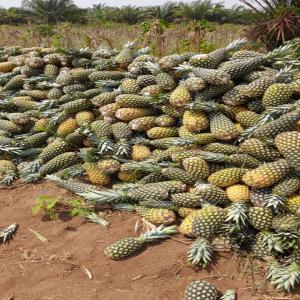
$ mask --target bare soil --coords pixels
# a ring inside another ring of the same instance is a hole
[[[0,244],[0,300],[63,300],[92,300],[96,299],[107,300],[182,300],[183,292],[187,284],[194,280],[204,279],[214,284],[223,292],[227,289],[236,289],[239,300],[300,300],[300,294],[288,295],[279,294],[266,283],[262,275],[264,267],[261,262],[241,258],[234,254],[223,252],[218,255],[215,265],[209,270],[194,270],[186,264],[186,251],[191,241],[179,235],[162,243],[149,245],[137,255],[121,261],[112,261],[103,254],[103,249],[109,244],[121,238],[128,236],[136,236],[135,227],[138,217],[132,214],[107,213],[106,217],[111,223],[109,227],[105,228],[97,224],[87,223],[80,217],[71,218],[65,217],[59,220],[53,221],[48,219],[41,213],[33,217],[31,211],[37,196],[42,195],[68,196],[68,192],[49,183],[42,183],[34,185],[16,185],[12,188],[0,190],[0,227],[15,223],[19,224],[19,228],[10,243]],[[29,229],[35,230],[47,238],[48,242],[42,243]],[[84,268],[92,274],[92,279],[90,279]]]

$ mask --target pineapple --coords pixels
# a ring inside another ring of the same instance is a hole
[[[291,197],[287,200],[286,205],[287,209],[292,213],[298,216],[300,215],[300,196],[298,195]]]
[[[204,201],[210,203],[214,205],[225,205],[229,203],[229,199],[226,192],[224,190],[217,186],[212,184],[206,183],[197,183],[195,186],[195,193],[203,198]]]
[[[216,287],[209,283],[205,281],[193,281],[193,282],[189,284],[185,290],[184,296],[184,300],[218,300],[219,298],[219,292]]]
[[[281,115],[278,119],[274,120],[271,121],[265,124],[260,126],[254,130],[254,137],[259,139],[266,140],[277,137],[275,136],[281,133],[292,130],[296,123],[296,122],[300,120],[300,113],[297,111],[293,112],[292,112]]]
[[[0,62],[0,72],[2,73],[6,73],[10,72],[15,68],[15,64],[11,62],[7,61],[9,62]]]
[[[106,92],[100,93],[100,94],[95,96],[91,99],[91,103],[96,106],[100,107],[104,106],[108,104],[114,103],[115,100],[118,95],[118,92],[114,91],[112,92]]]
[[[238,185],[233,185],[229,187],[226,188],[226,192],[228,197],[230,201],[235,202],[248,202],[250,198],[250,191],[248,186],[240,184],[236,184]]]
[[[208,118],[205,113],[201,112],[197,112],[189,111],[188,110],[184,112],[182,121],[183,125],[186,129],[192,133],[197,132],[204,130],[206,130],[209,126],[209,122]]]
[[[70,134],[74,132],[78,127],[75,119],[71,118],[67,118],[69,119],[64,120],[58,127],[56,132],[57,136],[61,137],[65,137]]]
[[[124,78],[125,76],[125,72],[119,71],[94,71],[89,75],[89,79],[94,82],[96,81],[103,80],[120,80]]]
[[[249,220],[253,227],[258,230],[269,230],[272,226],[273,215],[271,210],[267,208],[261,207],[250,207],[249,210]]]
[[[81,126],[85,124],[91,124],[93,122],[94,118],[94,114],[92,112],[88,111],[83,111],[76,113],[75,118],[75,119],[78,126]]]
[[[120,88],[124,94],[138,94],[140,90],[140,87],[135,79],[125,79],[121,81]]]
[[[176,119],[174,117],[167,115],[160,115],[162,116],[158,116],[155,120],[156,125],[162,127],[169,127],[175,124],[176,123]]]
[[[260,115],[254,112],[250,111],[241,111],[243,112],[239,112],[236,116],[236,120],[245,128],[252,127],[252,126],[256,126],[260,120]]]
[[[178,131],[176,127],[152,127],[151,129],[147,130],[147,136],[151,139],[159,139],[178,136]]]
[[[191,96],[189,91],[188,91],[184,85],[180,85],[171,93],[170,97],[170,101],[169,99],[171,105],[177,108],[182,108],[186,106],[191,100]]]
[[[116,111],[115,116],[120,120],[124,121],[129,122],[133,120],[141,117],[145,117],[150,115],[154,113],[156,111],[151,108],[118,108]]]
[[[116,160],[112,159],[102,159],[104,160],[99,160],[97,163],[97,167],[103,172],[106,174],[113,174],[119,171],[121,167],[121,163]]]
[[[11,184],[13,180],[17,177],[17,169],[13,162],[9,160],[0,159],[0,184],[7,185]]]
[[[115,209],[119,209],[135,211],[140,216],[145,219],[149,222],[153,224],[158,225],[164,224],[165,225],[173,223],[176,219],[176,215],[175,214],[172,210],[164,208],[153,208],[141,205],[120,204],[116,204],[114,207]]]
[[[282,232],[292,232],[299,229],[300,227],[300,218],[297,216],[293,214],[284,213],[286,214],[281,214],[274,217],[272,222],[272,226],[275,231],[279,233]]]
[[[63,153],[58,155],[50,160],[46,163],[42,165],[39,171],[39,175],[42,177],[46,175],[54,173],[60,170],[73,165],[79,162],[80,160],[78,154],[74,152],[65,152]],[[30,177],[29,175],[29,179],[30,181]]]
[[[151,151],[148,146],[142,145],[133,145],[131,149],[131,158],[136,161],[143,161],[147,159],[151,156]]]
[[[96,164],[85,162],[84,165],[83,165],[86,172],[89,180],[92,184],[96,184],[104,186],[108,185],[111,181],[110,177]]]
[[[128,124],[128,125],[131,130],[138,131],[146,131],[156,126],[156,117],[154,116],[148,116],[146,117],[142,117],[131,120]]]
[[[8,132],[13,134],[20,133],[22,131],[22,127],[21,127],[13,122],[11,121],[0,119],[0,129]]]
[[[127,140],[131,138],[132,134],[132,132],[130,128],[127,123],[122,122],[118,122],[113,124],[112,123],[111,127],[114,138],[118,141],[121,140]]]
[[[150,96],[155,97],[153,96],[158,96],[163,93],[162,92],[162,91],[159,85],[150,85],[145,87],[141,90],[140,94],[143,96],[148,96],[148,97]]]
[[[206,84],[204,80],[202,78],[196,77],[189,77],[184,81],[184,85],[189,92],[198,92],[205,89],[206,88]]]
[[[191,213],[197,210],[196,208],[195,208],[179,207],[177,211],[178,215],[182,218],[184,219]]]
[[[300,151],[300,132],[296,131],[292,131],[290,132],[284,132],[276,136],[275,140],[275,144],[280,153],[297,171],[300,170],[300,159],[299,155]]]
[[[110,258],[115,260],[122,259],[135,253],[142,248],[142,246],[146,243],[158,240],[163,239],[169,238],[172,234],[176,233],[176,226],[165,227],[162,225],[158,227],[146,232],[136,239],[131,237],[120,240],[111,245],[107,246],[104,251],[105,255],[106,255]]]
[[[268,108],[269,107],[282,105],[288,103],[291,99],[297,88],[299,89],[300,85],[300,81],[295,81],[297,82],[289,83],[275,83],[269,87],[268,88],[265,92],[263,96],[262,102],[264,107]]]
[[[237,168],[231,167],[233,168],[227,168],[223,170],[221,170],[211,174],[208,178],[208,182],[215,185],[219,187],[227,187],[235,184],[240,182],[242,179],[242,177],[244,181],[245,175],[253,171],[248,171],[247,169],[241,168]]]
[[[262,159],[266,161],[273,161],[279,158],[280,157],[280,153],[273,147],[267,144],[256,138],[251,138],[244,141],[244,142],[240,144],[240,149],[244,152],[258,159]]]
[[[200,210],[192,224],[192,235],[196,237],[200,237],[209,238],[216,234],[217,232],[221,227],[225,221],[225,212],[222,208],[215,206],[206,206]]]
[[[238,146],[230,144],[214,143],[210,143],[204,147],[203,150],[211,152],[226,154],[228,155],[238,153],[236,152],[241,152]]]
[[[242,179],[247,185],[256,188],[265,188],[270,186],[278,182],[288,174],[291,168],[287,161],[283,159],[281,159],[274,162],[266,163],[260,166],[255,169],[249,171],[244,174]]]
[[[233,122],[227,117],[224,114],[220,113],[212,113],[209,115],[210,121],[210,130],[212,134],[216,139],[225,141],[229,141],[235,139],[239,134]]]
[[[121,94],[116,97],[115,101],[120,108],[143,108],[149,106],[151,106],[151,99],[148,97],[138,95],[134,94]]]
[[[261,189],[251,188],[250,193],[250,202],[255,206],[264,206],[268,197],[268,195],[270,195],[272,191],[271,188],[265,188]]]
[[[71,179],[65,180],[62,179],[57,176],[53,175],[48,175],[47,174],[46,179],[55,183],[61,187],[66,189],[76,194],[83,193],[87,190],[98,190],[99,187],[92,185],[76,181]]]
[[[199,157],[188,157],[190,158],[185,158],[182,162],[183,167],[186,172],[188,172],[193,179],[194,180],[206,180],[208,177],[210,173],[208,163],[207,165],[206,161]]]
[[[190,208],[201,207],[202,202],[202,198],[198,195],[193,193],[178,193],[176,194],[172,194],[171,197],[171,202],[175,205],[179,207],[186,207]]]

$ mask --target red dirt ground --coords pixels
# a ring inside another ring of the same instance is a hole
[[[238,300],[300,300],[300,294],[286,295],[275,293],[261,277],[261,262],[246,260],[236,257],[229,253],[221,253],[214,267],[210,271],[202,270],[197,272],[186,265],[185,257],[189,241],[180,235],[160,244],[150,245],[139,254],[122,261],[113,261],[104,256],[103,249],[109,244],[126,236],[135,236],[134,228],[138,219],[136,215],[115,213],[105,217],[112,223],[107,229],[97,224],[85,223],[83,218],[78,217],[67,220],[50,221],[43,218],[43,212],[33,217],[30,211],[38,195],[68,195],[67,192],[49,183],[41,183],[36,185],[18,186],[13,189],[0,189],[0,226],[6,226],[12,223],[18,223],[19,227],[12,241],[8,244],[0,244],[0,300],[7,300],[78,300],[92,300],[96,299],[107,300],[182,300],[183,292],[187,284],[196,279],[204,279],[214,284],[222,291],[231,288],[237,289],[238,295]],[[27,228],[35,230],[47,238],[49,242],[43,243]],[[91,281],[80,266],[86,267],[93,276]]]

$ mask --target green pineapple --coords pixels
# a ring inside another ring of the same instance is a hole
[[[273,215],[271,210],[267,208],[261,207],[250,207],[249,210],[249,220],[252,225],[255,229],[262,230],[269,230],[272,226]]]
[[[193,222],[192,233],[193,236],[198,237],[209,238],[216,234],[217,232],[221,227],[225,221],[225,217],[226,213],[225,212],[222,208],[215,206],[207,206],[203,208],[202,208],[197,216]]]
[[[196,300],[194,299],[201,300],[218,300],[219,298],[219,293],[216,287],[209,283],[205,281],[193,281],[193,282],[189,284],[185,290],[184,296],[184,300]]]
[[[110,258],[115,260],[122,259],[135,253],[142,248],[145,243],[168,238],[173,234],[176,233],[176,226],[165,227],[162,225],[158,227],[146,232],[137,238],[131,238],[131,237],[120,240],[109,246],[105,248],[104,253]]]
[[[201,207],[203,201],[200,195],[199,195],[192,193],[177,193],[171,195],[171,201],[175,206],[182,207],[187,207],[192,208],[197,207]]]

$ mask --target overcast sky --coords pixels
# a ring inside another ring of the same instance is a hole
[[[159,0],[108,0],[104,1],[90,0],[72,0],[80,7],[89,7],[93,5],[91,4],[105,3],[110,6],[114,6],[133,5],[141,6],[154,5],[160,5],[165,3],[169,1]],[[0,6],[2,6],[6,8],[14,6],[20,6],[22,0],[0,0]],[[238,0],[226,0],[222,1],[214,1],[217,2],[224,2],[224,4],[228,7],[230,7],[235,4],[240,4]],[[182,1],[185,2],[192,2],[190,1]]]

